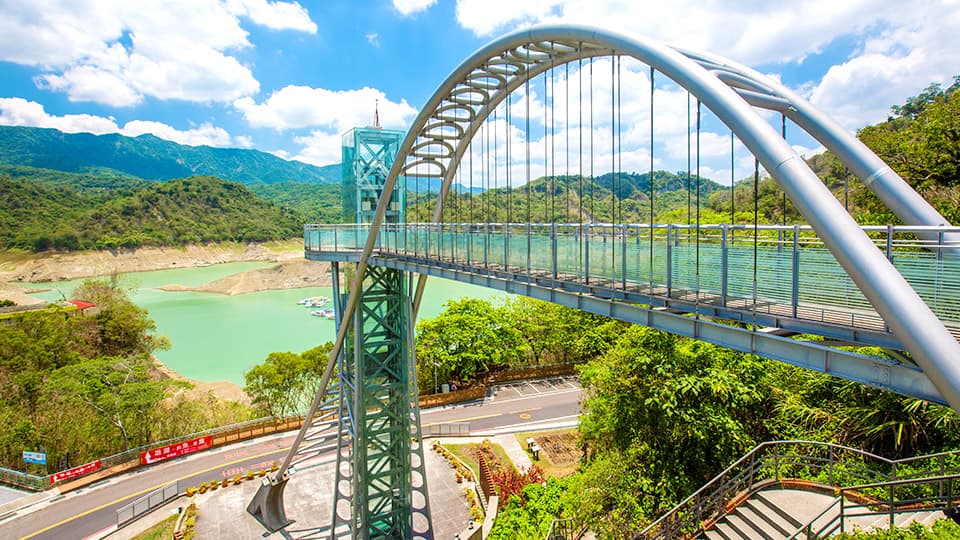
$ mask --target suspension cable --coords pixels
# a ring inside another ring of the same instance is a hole
[[[565,88],[564,92],[565,96],[565,118],[564,123],[566,160],[565,163],[563,188],[565,197],[565,205],[564,214],[562,222],[567,223],[570,219],[570,188],[569,184],[570,168],[570,132],[569,105],[570,101],[569,84],[569,62],[565,62],[565,75],[564,80]]]
[[[648,276],[649,280],[648,289],[651,299],[650,303],[652,307],[654,263],[654,159],[654,101],[655,79],[655,70],[653,66],[650,66],[650,150],[649,185],[649,233]]]
[[[618,177],[616,166],[616,155],[617,153],[616,142],[616,71],[615,50],[611,50],[611,55],[610,59],[611,65],[611,181],[610,216],[609,220],[611,224],[616,224],[616,207],[615,202],[617,194]],[[613,256],[615,256],[615,241],[614,243]],[[615,269],[615,261],[612,260],[612,265]]]
[[[621,189],[623,184],[623,172],[622,159],[623,155],[622,146],[622,106],[621,108],[622,94],[621,55],[617,55],[617,123],[618,127],[617,132],[617,146],[618,150],[617,155],[617,167],[619,182]],[[618,191],[617,200],[617,213],[619,217],[615,219],[615,223],[623,223],[622,203],[622,199]]]
[[[595,210],[594,187],[595,183],[594,164],[594,119],[593,96],[593,68],[595,58],[591,56],[589,66],[589,80],[590,86],[589,91],[590,109],[590,159],[589,163],[590,179],[590,214],[589,219],[592,224],[596,218]]]
[[[532,218],[531,187],[532,180],[531,175],[531,160],[530,147],[531,143],[530,122],[530,71],[528,65],[526,70],[525,91],[525,150],[526,154],[525,158],[526,176],[526,219],[527,269],[529,272],[530,266],[529,256],[531,243],[530,238],[531,222]]]
[[[610,220],[611,226],[616,225],[616,203],[618,180],[618,176],[616,166],[616,159],[617,151],[616,144],[617,140],[616,133],[616,64],[616,51],[611,49],[611,55],[610,59],[611,65],[611,175]],[[617,246],[615,231],[610,229],[611,237],[610,236],[611,267],[611,276],[616,283],[616,244]],[[606,232],[603,237],[606,238]]]
[[[512,172],[511,141],[511,130],[512,120],[511,116],[512,100],[512,94],[508,93],[506,102],[505,115],[506,122],[505,129],[505,142],[506,146],[505,151],[506,175],[508,199],[506,222],[510,223],[514,220],[512,215],[513,207]],[[508,239],[509,235],[507,232],[506,236]]]
[[[579,229],[578,248],[579,267],[581,271],[584,267],[584,251],[583,247],[585,243],[583,221],[584,223],[583,176],[583,118],[583,80],[582,49],[583,45],[581,41],[578,45],[578,112],[579,116],[578,127],[578,135],[579,139],[578,148],[578,164],[579,168],[578,181],[579,185],[578,202],[579,221],[578,225]]]
[[[687,202],[687,235],[689,235],[689,226],[691,223],[691,161],[691,135],[690,131],[691,121],[691,95],[688,90],[687,95],[687,127],[686,131],[687,137],[687,171],[686,180]]]
[[[696,114],[696,212],[695,265],[696,279],[695,302],[696,306],[695,311],[695,316],[699,318],[700,275],[700,196],[701,178],[700,157],[701,115],[701,103],[698,97],[696,105],[697,105]]]
[[[759,161],[755,156],[755,164],[753,188],[754,210],[754,224],[753,247],[753,275],[752,298],[753,329],[756,330],[757,291],[758,285],[757,275],[758,273],[758,231],[759,195],[758,191],[759,177]]]
[[[734,169],[735,165],[735,148],[734,133],[732,129],[730,131],[730,147],[731,151],[730,158],[730,164],[731,168],[730,171],[731,185],[730,189],[731,207],[731,224],[736,224],[735,211],[735,173]]]
[[[781,224],[785,226],[786,222],[787,204],[787,198],[786,193],[787,192],[783,191],[782,200],[782,222]],[[785,114],[781,113],[781,133],[782,137],[786,142],[786,121]]]
[[[549,141],[550,145],[550,180],[549,184],[550,190],[550,218],[544,222],[551,223],[555,222],[555,194],[556,182],[555,159],[555,92],[554,51],[555,43],[551,41],[550,70],[550,96],[550,125],[549,129],[550,137]],[[546,122],[544,126],[545,140],[548,132]],[[545,117],[546,115],[546,102],[545,104]],[[544,172],[546,175],[546,166]]]

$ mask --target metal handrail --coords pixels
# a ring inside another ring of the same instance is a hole
[[[831,443],[796,441],[772,441],[761,443],[636,535],[634,540],[658,537],[667,538],[702,530],[704,523],[710,523],[722,516],[724,507],[735,498],[747,496],[760,480],[767,478],[780,479],[797,477],[781,474],[788,471],[802,474],[804,469],[827,470],[827,483],[834,486],[840,476],[850,476],[857,478],[877,477],[885,479],[880,484],[896,481],[910,483],[917,479],[903,479],[898,477],[898,465],[933,458],[941,458],[953,455],[960,455],[960,451],[950,452],[897,460],[892,460],[858,449]],[[802,448],[804,446],[828,450],[828,457],[780,452],[783,448]],[[852,454],[862,460],[876,462],[882,470],[869,467],[865,464],[839,458]],[[856,486],[871,486],[876,483],[867,483]]]
[[[928,477],[900,479],[839,488],[839,494],[833,503],[808,522],[786,540],[800,538],[802,534],[808,539],[827,537],[838,530],[845,533],[845,520],[849,517],[860,517],[888,515],[890,527],[895,526],[895,514],[914,511],[924,508],[941,508],[936,504],[932,505],[928,503],[935,502],[946,503],[946,509],[957,506],[953,491],[953,483],[960,479],[960,473]],[[940,492],[936,495],[899,499],[895,498],[896,488],[939,482],[941,486]],[[864,492],[869,490],[885,490],[889,496],[883,500],[876,500],[858,504],[847,503],[848,494]],[[815,524],[823,519],[839,504],[840,512],[828,521],[822,524],[814,531]],[[851,513],[857,509],[867,509],[870,511],[859,513]],[[944,482],[948,483],[946,493],[942,490]],[[870,507],[879,507],[875,511]]]

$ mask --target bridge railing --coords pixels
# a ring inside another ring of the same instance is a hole
[[[811,228],[799,225],[754,227],[747,225],[693,225],[514,223],[406,223],[382,225],[376,248],[378,253],[540,279],[552,279],[594,290],[604,289],[641,299],[645,296],[671,299],[671,305],[691,312],[701,308],[749,312],[883,332],[889,329]],[[960,336],[960,247],[941,240],[950,233],[960,232],[960,227],[867,226],[863,229],[944,323]],[[368,225],[306,225],[305,230],[305,251],[340,253],[361,250],[370,230]],[[917,233],[938,232],[939,242],[921,239]]]
[[[942,476],[960,473],[960,451],[924,456],[902,460],[892,460],[856,449],[828,443],[805,441],[772,441],[760,444],[635,536],[634,540],[658,538],[688,538],[710,527],[729,510],[758,490],[773,482],[795,487],[813,484],[829,486],[859,486],[861,495],[883,499],[887,491],[875,493],[868,489],[887,482],[907,482],[933,475]],[[942,489],[942,485],[931,482],[921,490]],[[912,492],[914,498],[926,495]]]

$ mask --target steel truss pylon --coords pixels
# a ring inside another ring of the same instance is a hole
[[[336,449],[336,470],[330,538],[433,540],[433,530],[430,515],[418,408],[410,276],[405,272],[386,268],[368,267],[360,286],[359,296],[337,365],[338,378],[317,395],[297,439],[280,470],[265,480],[247,509],[268,531],[274,532],[294,523],[284,515],[283,490],[297,465]],[[332,264],[334,298],[339,325],[343,318],[344,302],[340,294],[339,263]]]
[[[340,392],[345,414],[341,418],[338,442],[332,537],[347,524],[354,539],[433,538],[419,419],[413,340],[414,336],[409,278],[405,271],[369,266],[361,284],[360,296],[340,360]]]

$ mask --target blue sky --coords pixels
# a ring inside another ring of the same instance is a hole
[[[152,134],[184,144],[253,148],[320,165],[338,162],[340,133],[354,126],[370,124],[376,100],[384,127],[405,129],[435,88],[468,54],[505,32],[537,23],[570,22],[594,25],[729,57],[782,80],[851,130],[885,119],[890,107],[935,81],[948,83],[960,70],[954,51],[960,50],[960,4],[954,1],[801,0],[652,2],[621,0],[395,0],[357,1],[335,0],[292,2],[260,0],[0,0],[0,124],[51,127],[71,132]],[[704,141],[717,147],[716,155],[707,160],[707,175],[729,177],[729,159],[721,156],[728,136],[716,125]],[[814,143],[800,137],[790,142],[803,152],[815,151]],[[750,160],[738,149],[737,177]],[[667,148],[680,131],[665,130],[662,139]],[[643,147],[643,139],[627,141],[625,151]],[[639,151],[633,168],[646,169]],[[654,164],[668,169],[676,163],[668,159]]]

